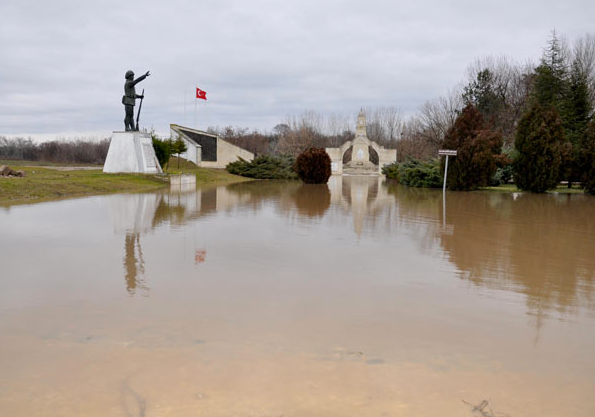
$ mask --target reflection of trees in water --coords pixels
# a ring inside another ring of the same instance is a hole
[[[165,222],[169,222],[175,224],[181,224],[185,221],[186,213],[186,209],[179,201],[179,196],[173,196],[169,198],[178,198],[178,204],[168,204],[165,198],[161,198],[158,203],[153,217],[152,224],[152,229],[160,225]]]
[[[516,292],[525,295],[530,314],[535,315],[538,327],[548,312],[555,311],[561,314],[577,311],[580,303],[592,309],[595,283],[595,223],[593,217],[595,210],[595,199],[579,195],[568,196],[500,193],[490,192],[447,192],[445,228],[443,224],[441,191],[405,187],[386,181],[387,193],[394,196],[398,212],[394,222],[421,244],[422,250],[433,251],[436,244],[440,245],[449,258],[461,272],[462,277],[475,285]]]
[[[281,213],[290,213],[292,209],[297,208],[298,213],[310,217],[315,217],[322,216],[330,206],[330,192],[326,184],[305,184],[299,181],[287,181],[273,180],[271,181],[260,181],[239,183],[228,185],[226,190],[240,197],[243,206],[251,207],[255,210],[259,210],[264,204],[272,202]]]
[[[507,200],[513,201],[511,194],[492,193],[451,192],[446,195],[446,223],[453,233],[439,233],[439,241],[449,257],[463,273],[465,278],[477,283],[492,279],[494,284],[508,286],[500,279],[510,274],[510,257],[508,252],[510,243],[510,219],[505,208]]]
[[[515,199],[512,194],[482,193],[448,193],[446,222],[453,227],[453,234],[439,234],[440,242],[451,259],[464,274],[465,278],[476,284],[498,289],[512,290],[525,294],[529,311],[536,316],[538,327],[548,311],[555,310],[563,314],[577,309],[581,297],[585,297],[588,304],[592,304],[593,287],[595,282],[595,260],[592,253],[595,243],[595,233],[592,215],[595,211],[595,201],[583,196],[566,196],[522,194]]]
[[[258,211],[266,202],[277,202],[282,211],[288,210],[292,205],[291,196],[301,185],[301,181],[291,180],[262,180],[260,181],[254,181],[231,184],[225,187],[225,190],[240,198],[244,207],[250,207]]]
[[[300,186],[291,196],[300,214],[304,214],[309,217],[316,217],[323,216],[330,206],[331,202],[331,195],[327,184],[301,184]]]
[[[438,236],[442,231],[441,227],[442,209],[442,194],[440,190],[400,186],[395,180],[386,180],[384,183],[388,194],[394,196],[394,202],[396,206],[395,214],[392,219],[392,227],[401,231],[406,231],[415,241],[419,243],[421,248],[424,253],[429,253],[435,251],[435,248],[439,245]]]
[[[387,180],[379,187],[378,179],[346,176],[325,186],[307,185],[297,181],[256,181],[198,190],[184,197],[169,195],[158,201],[152,223],[153,227],[167,221],[173,224],[182,224],[213,212],[252,209],[256,212],[268,204],[280,213],[302,219],[322,217],[332,205],[353,217],[356,233],[364,229],[371,234],[406,233],[419,243],[424,252],[432,254],[441,248],[461,272],[462,277],[476,285],[517,292],[525,295],[530,312],[538,317],[538,321],[552,310],[565,314],[587,303],[591,306],[595,280],[595,226],[593,218],[595,199],[579,195],[567,196],[498,193],[490,192],[447,192],[446,219],[442,217],[442,192],[437,190],[404,187]],[[126,251],[127,283],[134,283],[127,278],[138,275],[133,238],[127,238]],[[344,216],[328,216],[328,221],[344,223]]]
[[[569,309],[576,310],[579,304],[579,297],[585,296],[588,303],[592,303],[593,287],[595,283],[595,226],[593,220],[595,209],[595,200],[582,196],[541,196],[525,194],[512,203],[511,220],[512,225],[510,255],[516,279],[523,287],[523,292],[527,293],[529,306],[539,321],[544,311],[554,308],[562,314]]]

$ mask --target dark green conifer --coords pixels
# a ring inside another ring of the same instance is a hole
[[[515,147],[518,154],[513,164],[515,182],[518,188],[534,192],[543,192],[556,187],[561,161],[562,146],[564,142],[564,132],[561,119],[555,107],[546,107],[535,104],[524,114],[519,123],[515,140]]]
[[[586,194],[595,195],[595,120],[592,120],[588,125],[581,139],[580,144],[581,151],[580,154],[579,163],[582,175],[581,180]]]

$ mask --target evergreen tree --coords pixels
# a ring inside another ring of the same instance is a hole
[[[546,107],[535,104],[524,114],[519,123],[515,141],[515,147],[518,154],[513,164],[515,182],[518,188],[534,192],[543,192],[556,187],[561,161],[562,146],[564,142],[564,132],[561,119],[555,107]]]
[[[171,140],[162,140],[152,133],[152,141],[153,147],[155,151],[156,156],[162,168],[164,168],[168,161],[172,152],[171,146],[172,144]]]
[[[502,146],[502,138],[501,134],[491,131],[486,124],[482,115],[473,104],[468,104],[457,118],[453,126],[447,133],[443,142],[443,148],[457,150],[457,156],[451,159],[453,164],[449,164],[449,171],[446,185],[453,190],[471,190],[488,185],[500,161],[500,154]]]
[[[564,100],[567,94],[568,84],[568,74],[566,62],[563,55],[561,43],[554,30],[547,46],[542,56],[540,65],[535,70],[534,84],[531,96],[532,105],[538,105],[546,107],[554,106],[561,116],[565,113],[563,107]]]
[[[562,157],[562,165],[560,175],[560,179],[567,179],[569,189],[574,181],[580,181],[582,173],[579,161],[581,152],[581,139],[592,116],[593,108],[589,96],[589,91],[588,78],[581,70],[578,62],[574,60],[571,68],[566,95],[563,103],[564,113],[563,125],[565,129],[565,134],[568,141],[565,145]]]
[[[595,195],[595,120],[591,120],[581,138],[580,145],[581,150],[580,155],[580,160],[579,164],[581,168],[582,174],[581,180],[586,194]]]
[[[497,116],[498,112],[505,106],[505,91],[501,91],[501,87],[496,85],[493,74],[487,67],[477,73],[476,79],[468,84],[463,90],[463,98],[465,102],[473,104],[486,119],[493,122]]]
[[[180,154],[185,152],[187,151],[187,147],[184,141],[181,137],[178,137],[171,145],[171,153],[177,155],[177,166],[179,169],[179,164]]]

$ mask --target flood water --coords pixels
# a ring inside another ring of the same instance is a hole
[[[328,185],[316,186],[292,182],[250,182],[195,190],[136,195],[101,196],[0,209],[0,416],[181,416],[533,416],[595,416],[595,197],[576,195],[541,195],[486,192],[448,193],[444,202],[441,190],[412,189],[389,184],[377,177],[332,177]]]

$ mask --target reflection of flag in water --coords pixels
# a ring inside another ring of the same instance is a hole
[[[195,265],[202,263],[204,263],[206,259],[206,250],[196,250],[195,255]]]

